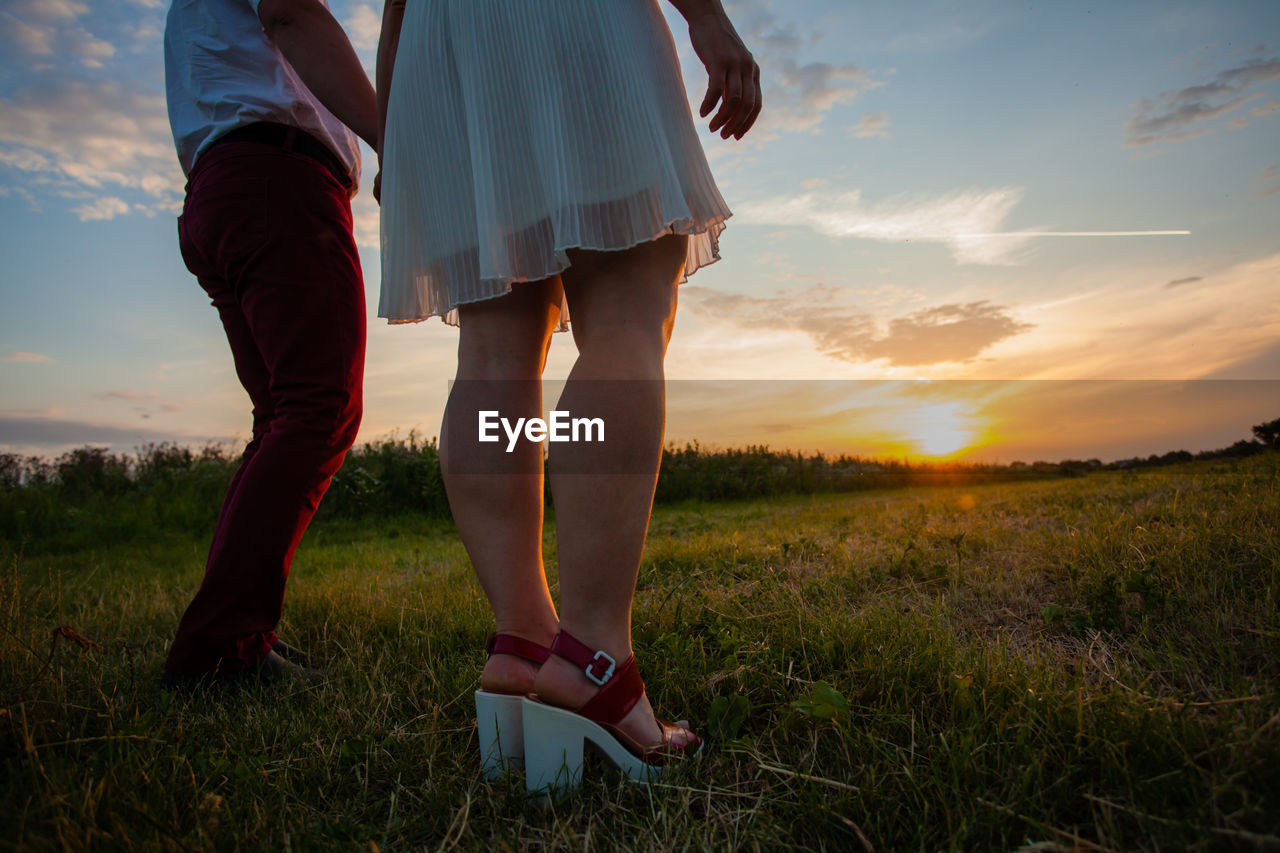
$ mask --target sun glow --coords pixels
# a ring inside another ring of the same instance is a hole
[[[915,454],[929,459],[940,460],[951,458],[974,445],[978,439],[977,425],[964,403],[951,401],[919,405],[905,413],[902,425],[902,436],[905,444],[912,448]]]

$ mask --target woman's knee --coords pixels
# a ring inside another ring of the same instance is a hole
[[[520,288],[535,288],[538,284],[517,285],[509,295],[491,300],[459,306],[459,378],[517,378],[540,375],[552,334],[559,321],[559,293],[521,291]]]
[[[652,242],[617,252],[570,252],[573,266],[563,274],[565,290],[574,324],[575,340],[580,347],[607,344],[620,336],[654,351],[664,352],[672,331],[677,303],[677,291],[685,257],[687,238],[680,235],[668,235]]]
[[[627,323],[594,325],[575,338],[580,357],[599,360],[607,359],[620,365],[627,364],[633,365],[641,372],[651,372],[661,369],[671,334],[670,324],[655,320],[651,322],[633,320]],[[653,370],[643,370],[647,367]]]
[[[600,306],[600,310],[574,312],[574,339],[580,354],[589,357],[608,357],[637,364],[650,363],[660,369],[673,331],[676,308],[675,284],[673,282],[668,289],[652,288],[643,297],[634,293],[619,298],[617,305]]]

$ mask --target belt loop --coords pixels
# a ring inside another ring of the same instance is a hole
[[[289,126],[286,133],[282,147],[287,151],[291,151],[295,150],[295,143],[298,133],[297,128],[293,126]]]

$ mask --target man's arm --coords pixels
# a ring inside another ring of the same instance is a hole
[[[316,0],[260,0],[258,15],[266,34],[276,45],[306,86],[328,110],[376,150],[379,146],[377,104],[373,88],[343,29],[324,6]]]

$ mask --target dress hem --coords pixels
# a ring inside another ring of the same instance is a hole
[[[682,220],[672,221],[663,228],[650,236],[636,239],[626,245],[601,247],[578,244],[554,247],[553,254],[563,258],[569,249],[606,252],[627,250],[671,234],[680,234],[694,239],[704,234],[709,235],[711,256],[691,269],[683,269],[678,285],[686,284],[690,276],[699,270],[720,260],[719,238],[732,214],[728,213],[699,224],[696,229],[679,227]],[[434,317],[440,317],[447,325],[458,327],[458,310],[459,305],[472,304],[502,297],[511,292],[513,285],[540,281],[562,273],[572,265],[566,261],[541,274],[481,280],[505,284],[503,291],[471,299],[460,300],[444,312],[433,312],[415,316],[392,317],[379,313],[379,318],[387,320],[388,325],[406,325],[424,322]],[[568,321],[563,318],[556,331],[567,331],[570,327]]]

